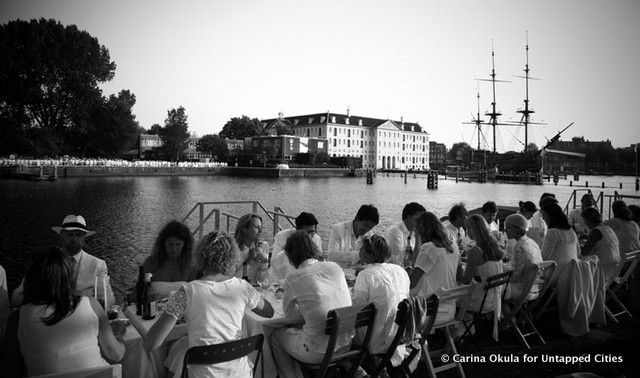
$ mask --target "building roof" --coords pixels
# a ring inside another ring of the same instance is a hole
[[[362,126],[375,128],[387,122],[391,122],[400,129],[411,132],[413,127],[413,132],[421,132],[426,133],[418,123],[404,122],[394,120],[365,117],[327,112],[321,113],[269,119],[265,119],[261,121],[265,128],[269,128],[274,127],[279,121],[292,127],[301,127],[309,125],[326,124],[330,123],[335,124]],[[333,117],[335,117],[335,122],[332,122]],[[347,124],[347,118],[350,122]]]

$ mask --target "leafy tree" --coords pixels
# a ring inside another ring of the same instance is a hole
[[[183,151],[187,148],[189,135],[188,129],[187,118],[184,107],[181,106],[177,109],[172,109],[168,111],[167,117],[165,120],[165,126],[161,130],[159,135],[163,143],[163,149],[167,158],[172,161],[178,161],[180,158]]]
[[[154,124],[147,130],[147,134],[155,135],[159,135],[162,128],[162,126],[156,123],[157,124]]]
[[[281,122],[275,126],[277,136],[278,135],[294,135],[294,131],[292,126],[283,123]]]
[[[538,146],[534,143],[529,143],[526,148],[526,151],[529,152],[537,152],[539,150]]]
[[[225,141],[217,135],[212,134],[208,134],[201,137],[199,141],[197,146],[197,150],[206,153],[210,153],[215,161],[226,161],[229,155],[228,147]]]
[[[230,139],[243,139],[246,137],[251,137],[261,135],[263,130],[260,121],[256,118],[252,119],[244,115],[240,118],[236,117],[231,118],[223,127],[219,135],[220,137]]]
[[[25,136],[35,137],[29,128],[37,128],[41,130],[29,148],[35,152],[43,146],[53,154],[60,148],[48,144],[63,142],[67,130],[72,126],[80,127],[84,125],[92,109],[101,102],[101,91],[97,84],[113,79],[116,66],[110,59],[108,50],[86,31],[81,31],[75,25],[63,26],[59,21],[42,19],[28,21],[16,20],[0,26],[0,117],[7,122],[0,123],[4,127],[12,125],[14,132],[17,127],[23,131]]]
[[[449,149],[450,158],[455,161],[457,157],[458,150],[466,150],[471,149],[470,145],[464,142],[457,142],[459,143],[454,143],[450,150]]]

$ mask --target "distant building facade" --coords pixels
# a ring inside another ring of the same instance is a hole
[[[431,169],[442,169],[446,167],[447,163],[447,149],[444,143],[438,143],[434,141],[429,141],[429,161]]]
[[[272,132],[279,127],[286,127],[292,129],[295,136],[301,137],[323,139],[327,140],[327,152],[330,157],[351,157],[362,158],[362,166],[366,169],[395,169],[402,170],[406,169],[423,170],[429,169],[429,134],[417,123],[380,119],[327,112],[314,114],[285,117],[281,115],[277,118],[262,120],[262,125],[268,132]]]
[[[257,153],[263,153],[273,158],[292,159],[296,154],[303,153],[317,154],[318,153],[327,153],[328,149],[327,140],[322,138],[313,138],[285,135],[269,135],[265,136],[259,136],[250,138],[250,146],[245,149],[250,149]]]
[[[147,153],[155,148],[161,147],[163,144],[162,140],[159,135],[149,134],[139,134],[138,141],[138,159],[144,159]],[[192,136],[188,138],[188,143],[187,147],[183,152],[184,159],[189,160],[202,160],[211,158],[211,154],[201,152],[197,150],[198,137]]]

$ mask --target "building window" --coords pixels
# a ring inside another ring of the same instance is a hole
[[[333,129],[334,133],[334,136],[337,136],[337,128],[334,127]]]
[[[350,147],[350,140],[347,140],[347,147]]]
[[[333,139],[333,146],[336,147],[337,145],[337,140],[335,139]]]
[[[308,127],[306,131],[307,131],[307,137],[311,136],[310,135],[310,130]]]
[[[347,137],[351,137],[351,133],[350,130],[351,129],[347,130]]]
[[[322,128],[318,128],[318,136],[321,137],[322,135]]]

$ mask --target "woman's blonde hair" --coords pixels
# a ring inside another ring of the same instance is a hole
[[[227,276],[232,276],[235,272],[240,263],[240,255],[235,240],[223,232],[213,231],[203,237],[196,248],[196,252],[201,269],[206,273],[218,273]]]
[[[427,211],[416,216],[416,232],[420,237],[421,243],[432,242],[438,247],[445,248],[450,253],[454,252],[453,242],[449,238],[448,234],[436,215]]]
[[[467,226],[469,234],[473,235],[475,241],[477,246],[482,252],[487,261],[496,261],[501,259],[503,253],[495,237],[489,232],[488,223],[480,214],[474,214],[469,217],[467,221]]]

